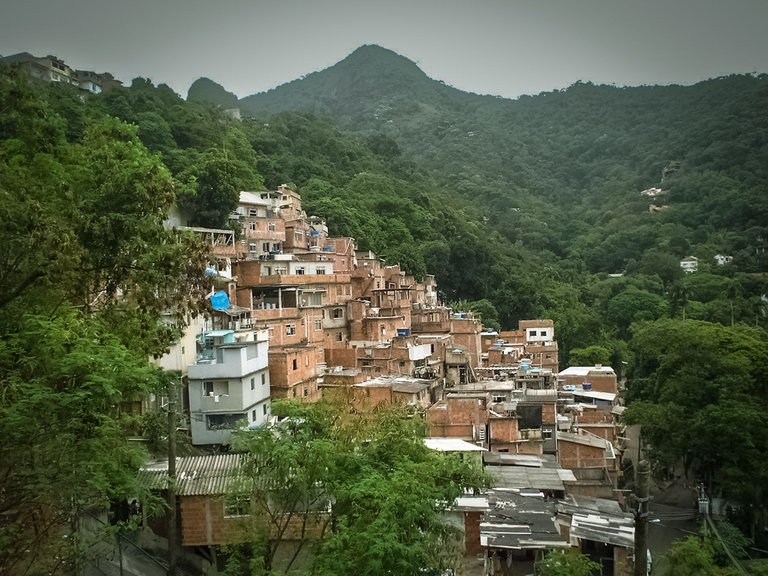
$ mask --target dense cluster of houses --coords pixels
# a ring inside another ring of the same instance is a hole
[[[603,563],[605,574],[623,574],[633,550],[633,515],[623,511],[617,484],[620,471],[618,418],[621,414],[616,373],[607,366],[570,367],[560,372],[554,323],[549,320],[521,320],[517,330],[499,332],[484,330],[480,319],[467,312],[456,312],[439,302],[436,281],[430,276],[419,282],[395,264],[387,264],[372,253],[357,251],[354,238],[329,236],[325,221],[302,211],[300,195],[286,185],[274,191],[242,192],[235,217],[239,230],[192,229],[209,241],[215,258],[208,271],[211,282],[211,313],[192,322],[185,336],[159,364],[184,373],[186,410],[193,444],[211,449],[211,456],[178,458],[181,544],[192,549],[213,549],[230,541],[238,515],[227,511],[227,485],[237,474],[238,456],[224,450],[235,427],[268,425],[272,420],[270,403],[273,398],[292,398],[311,402],[341,387],[370,406],[400,401],[425,416],[429,429],[428,445],[437,450],[468,453],[494,477],[496,487],[484,493],[460,498],[452,509],[453,521],[463,528],[465,553],[483,558],[486,574],[525,569],[547,549],[577,546]],[[167,462],[150,464],[140,473],[148,486],[161,491],[167,480]],[[167,225],[185,227],[185,215],[175,211]]]

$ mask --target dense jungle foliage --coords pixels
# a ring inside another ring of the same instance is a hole
[[[554,319],[563,364],[609,363],[628,379],[629,420],[643,423],[659,466],[680,459],[717,494],[736,502],[734,520],[765,549],[768,512],[766,449],[768,280],[768,76],[723,77],[691,86],[620,88],[579,83],[564,90],[511,100],[464,93],[426,77],[413,63],[379,47],[364,47],[334,67],[238,103],[245,117],[235,121],[221,112],[233,104],[232,95],[210,83],[197,84],[188,102],[164,85],[137,77],[129,87],[94,96],[60,85],[29,85],[7,69],[0,71],[0,182],[5,267],[0,277],[3,336],[1,430],[4,434],[2,512],[27,502],[35,512],[0,533],[0,568],[13,561],[14,538],[36,528],[44,509],[66,523],[79,500],[62,486],[89,486],[88,498],[108,498],[134,488],[103,454],[118,453],[127,465],[136,456],[117,442],[127,422],[114,410],[122,398],[167,385],[140,360],[164,349],[174,332],[159,322],[159,311],[181,294],[201,295],[186,251],[198,249],[192,240],[162,232],[161,219],[174,201],[191,208],[197,225],[224,226],[240,191],[291,184],[300,192],[307,212],[325,218],[333,234],[352,235],[358,243],[417,275],[435,274],[443,301],[478,311],[488,327],[514,328],[519,319],[543,317]],[[99,397],[82,419],[99,425],[83,438],[66,392],[79,389],[79,407]],[[46,478],[40,466],[53,453],[63,458],[62,478]],[[699,271],[684,275],[678,262],[689,254],[699,258]],[[123,371],[108,372],[106,355],[122,358]],[[29,429],[38,414],[50,414],[44,428]],[[660,186],[666,193],[653,199],[639,193]],[[47,444],[51,430],[66,430],[57,444]],[[196,298],[177,300],[183,310],[196,308]],[[729,265],[716,265],[716,254],[733,257]],[[50,361],[66,351],[67,366]],[[93,453],[93,466],[77,467]],[[214,93],[220,108],[204,101]],[[8,466],[29,459],[30,468]]]

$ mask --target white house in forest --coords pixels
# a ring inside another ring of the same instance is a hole
[[[688,256],[680,260],[680,266],[686,273],[690,273],[694,272],[698,270],[698,259],[694,256]]]

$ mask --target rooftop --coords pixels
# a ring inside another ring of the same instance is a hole
[[[239,480],[240,456],[236,454],[219,454],[206,456],[180,457],[176,459],[176,470],[177,494],[181,496],[216,495],[225,494],[230,486]],[[168,473],[168,460],[148,463],[139,470],[138,477],[139,483],[152,490],[162,490],[167,488],[169,480]]]
[[[568,376],[586,376],[591,373],[610,374],[615,374],[613,368],[609,366],[595,365],[597,366],[577,366],[566,368],[557,375],[563,377]]]
[[[481,452],[486,451],[486,449],[470,442],[456,438],[446,437],[430,437],[428,438],[424,438],[424,444],[431,449],[443,452]]]

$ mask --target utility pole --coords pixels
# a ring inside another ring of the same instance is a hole
[[[635,517],[634,568],[634,576],[647,576],[647,542],[648,520],[650,493],[650,467],[647,460],[643,460],[638,463],[636,474],[636,486],[635,499],[637,503],[637,508]]]
[[[176,409],[177,385],[175,376],[169,380],[168,403],[168,502],[169,509],[168,516],[168,576],[176,576],[176,542],[177,538],[176,529],[176,444],[175,440],[176,432]]]

